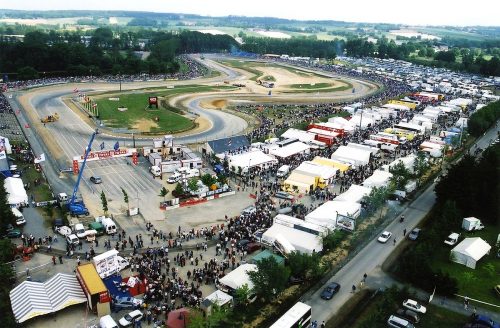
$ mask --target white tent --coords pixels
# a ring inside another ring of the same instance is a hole
[[[273,245],[276,240],[283,246],[287,248],[292,248],[302,253],[312,254],[314,252],[312,251],[319,252],[323,250],[322,239],[318,235],[310,233],[297,229],[283,225],[279,223],[274,223],[262,236],[262,241],[269,245]]]
[[[87,302],[84,292],[77,279],[74,275],[59,273],[44,283],[28,281],[23,282],[9,292],[12,308],[15,319],[19,324],[34,317],[51,313],[56,312],[72,305]]]
[[[349,189],[335,198],[335,200],[340,201],[345,201],[359,203],[362,199],[365,196],[369,195],[371,191],[370,187],[361,186],[352,184]]]
[[[327,224],[336,224],[337,213],[349,217],[356,218],[360,215],[361,205],[357,203],[345,201],[339,201],[335,200],[333,201],[329,201],[320,206],[310,213],[305,217],[305,221],[312,222],[318,224],[322,224],[319,222],[324,222]]]
[[[306,143],[314,140],[315,135],[312,135],[306,131],[290,128],[281,135],[282,138],[291,139],[296,139],[302,142]]]
[[[345,146],[341,146],[331,155],[331,159],[354,164],[355,166],[366,165],[369,163],[371,154],[370,150],[366,150]]]
[[[248,152],[234,155],[230,156],[228,161],[230,169],[233,166],[237,171],[239,166],[242,168],[242,173],[246,173],[249,167],[265,167],[277,163],[276,159],[270,156],[259,150],[258,150]]]
[[[13,205],[28,204],[28,197],[23,183],[21,179],[19,178],[7,177],[4,182],[4,187],[8,195],[8,205]]]
[[[399,163],[402,163],[406,169],[408,169],[412,174],[414,171],[414,164],[416,159],[416,155],[412,154],[409,155],[395,160],[388,165],[384,165],[383,168],[386,171],[388,171]]]
[[[390,178],[393,176],[390,172],[379,170],[375,170],[372,175],[365,180],[362,184],[363,186],[372,188],[377,187],[384,187],[388,186]]]
[[[300,164],[294,171],[308,173],[317,176],[326,181],[327,185],[328,184],[332,183],[339,170],[339,169],[331,167],[320,165],[309,161],[305,161]]]
[[[216,304],[220,307],[232,302],[233,301],[233,297],[219,290],[216,290],[216,291],[206,297],[205,300],[208,300],[212,302],[210,303]]]
[[[229,287],[229,291],[235,290],[241,287],[246,284],[251,291],[254,285],[250,279],[248,272],[253,271],[257,271],[257,265],[253,264],[242,264],[234,270],[230,272],[223,277],[219,279],[219,283],[224,286],[217,286],[224,291],[225,287]]]
[[[309,153],[310,151],[310,146],[305,144],[301,142],[295,142],[290,144],[283,147],[268,150],[270,154],[276,157],[285,158],[299,154],[305,153]]]
[[[475,269],[477,261],[478,261],[485,255],[489,253],[491,246],[485,241],[479,237],[473,238],[466,238],[460,243],[451,250],[450,257],[452,261],[457,263],[462,264],[470,268]]]

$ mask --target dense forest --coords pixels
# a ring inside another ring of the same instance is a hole
[[[150,31],[141,47],[141,34],[131,32],[115,35],[111,29],[103,27],[95,30],[89,38],[85,38],[76,33],[59,33],[55,31],[48,32],[36,31],[25,33],[24,41],[3,37],[0,41],[0,72],[11,75],[11,78],[26,79],[38,77],[99,75],[104,74],[171,73],[179,71],[179,64],[175,58],[178,54],[204,52],[219,52],[226,51],[236,44],[235,40],[227,35],[214,35],[191,31],[184,31],[179,33]],[[148,58],[143,60],[135,54],[133,50],[145,50],[151,52]]]

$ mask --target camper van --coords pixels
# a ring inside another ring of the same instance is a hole
[[[117,228],[115,222],[110,218],[102,216],[98,216],[100,217],[96,217],[96,222],[101,222],[104,227],[105,233],[109,235],[112,235],[116,233],[117,232]]]

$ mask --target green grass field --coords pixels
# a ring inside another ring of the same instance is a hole
[[[496,248],[494,248],[500,227],[487,226],[484,230],[473,233],[467,233],[462,231],[460,242],[463,238],[474,237],[480,237],[489,243],[493,247],[489,255],[485,255],[476,265],[476,269],[472,269],[460,264],[450,261],[450,247],[445,247],[446,245],[436,248],[431,265],[435,270],[440,269],[458,280],[459,294],[483,301],[495,304],[499,304],[499,299],[492,288],[500,282],[498,274],[500,271],[500,261],[496,256]]]
[[[222,90],[235,89],[231,86],[220,86],[216,87],[197,85],[185,85],[171,89],[159,88],[155,90],[154,88],[119,94],[106,94],[106,96],[97,96],[95,99],[99,109],[100,118],[109,128],[125,128],[137,130],[148,133],[173,133],[186,130],[194,127],[194,123],[189,119],[179,114],[179,109],[169,108],[148,108],[148,97],[153,96],[164,97],[168,98],[178,94],[189,93],[196,93]],[[117,109],[124,106],[127,110],[122,112]],[[110,100],[109,98],[119,98],[119,101]],[[159,118],[158,122],[154,122],[155,117]]]
[[[296,89],[313,89],[326,88],[331,86],[333,84],[327,83],[317,83],[313,84],[296,84],[288,85],[288,87]]]

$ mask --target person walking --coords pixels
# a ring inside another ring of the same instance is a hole
[[[54,255],[53,254],[52,259],[53,265],[56,265],[56,259]]]
[[[403,237],[406,236],[406,231],[408,230],[404,229],[403,232]]]
[[[352,289],[351,293],[355,293],[356,289],[356,286],[354,285],[352,285]]]
[[[364,273],[363,278],[363,282],[366,282],[367,275],[368,274]]]
[[[62,264],[63,264],[63,259],[62,255],[59,255],[58,259],[59,257],[59,263]]]
[[[394,238],[393,243],[394,247],[396,243],[396,238]]]

